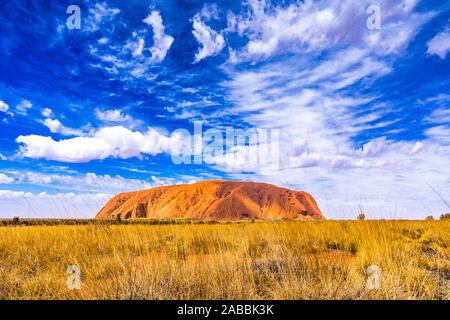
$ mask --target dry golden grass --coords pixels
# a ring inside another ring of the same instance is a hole
[[[450,221],[331,221],[299,222],[289,221],[267,222],[258,221],[236,224],[118,225],[40,226],[0,227],[0,299],[450,299],[450,262]],[[82,272],[80,290],[69,290],[65,284],[69,275],[65,272],[69,265],[78,265]],[[367,267],[376,264],[381,270],[381,289],[367,288]]]

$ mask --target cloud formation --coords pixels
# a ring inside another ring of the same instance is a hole
[[[83,134],[82,130],[74,129],[63,126],[59,120],[47,118],[43,122],[44,125],[49,128],[49,130],[53,133],[58,133],[63,135],[72,136],[78,136]]]
[[[427,53],[431,55],[436,54],[434,55],[438,55],[441,59],[445,59],[447,55],[447,54],[450,50],[450,28],[446,28],[446,29],[438,34],[432,39],[427,43],[428,47]]]
[[[35,194],[30,192],[10,190],[0,190],[0,204],[2,208],[2,218],[12,218],[19,215],[22,218],[93,218],[106,202],[111,198],[112,194],[98,193],[60,193],[52,194],[45,192]]]
[[[152,27],[153,33],[153,39],[154,43],[153,47],[149,49],[152,55],[151,60],[155,62],[160,62],[164,59],[174,40],[172,36],[166,34],[162,19],[160,13],[157,11],[152,11],[150,15],[142,21]]]
[[[0,112],[7,112],[9,109],[9,105],[4,102],[5,101],[0,100]]]
[[[374,2],[369,0],[355,2],[348,0],[331,0],[317,1],[307,0],[303,2],[294,3],[286,7],[278,6],[264,0],[249,0],[244,10],[240,14],[229,13],[228,18],[229,32],[236,32],[242,37],[247,37],[249,40],[244,49],[240,51],[241,59],[264,59],[281,52],[306,53],[329,48],[350,45],[362,45],[381,55],[397,53],[404,49],[415,35],[419,27],[430,18],[432,14],[420,14],[412,12],[419,0],[404,1],[390,0],[384,1],[381,10],[381,16],[382,26],[380,30],[371,30],[366,27],[366,21],[371,17],[365,10]]]
[[[36,159],[41,158],[71,163],[77,163],[88,162],[92,160],[100,160],[110,157],[126,159],[133,157],[140,157],[144,154],[155,155],[162,153],[171,153],[172,149],[178,148],[180,143],[180,137],[176,135],[170,137],[162,134],[150,127],[147,132],[143,133],[136,131],[132,131],[121,126],[114,127],[106,127],[99,130],[88,136],[55,141],[50,137],[35,135],[20,136],[15,140],[19,143],[23,144],[20,148],[20,153],[22,156]]]
[[[32,103],[30,101],[23,99],[21,101],[16,107],[17,112],[23,115],[26,115],[28,111],[28,109],[32,108]]]
[[[165,27],[161,15],[159,11],[153,10],[150,15],[142,21],[152,27],[153,39],[153,46],[149,48],[145,46],[148,39],[148,29],[139,29],[131,32],[131,36],[124,43],[115,45],[108,45],[108,39],[103,37],[90,45],[90,53],[100,61],[96,64],[92,64],[92,66],[100,69],[118,78],[123,81],[131,81],[135,79],[143,79],[152,80],[155,76],[150,70],[153,66],[162,62],[166,56],[174,40],[173,37],[165,33]],[[149,57],[147,53],[151,53]]]
[[[83,22],[82,28],[84,31],[91,32],[99,31],[101,29],[102,25],[113,20],[115,16],[119,14],[120,10],[116,8],[110,8],[106,2],[98,2],[100,3],[95,3],[93,7],[89,9],[87,18]]]
[[[198,52],[195,55],[195,63],[196,63],[207,57],[216,55],[223,49],[225,45],[225,41],[223,35],[215,31],[208,26],[202,19],[204,15],[207,19],[215,16],[214,11],[209,10],[204,8],[209,8],[205,6],[201,13],[196,14],[193,19],[193,30],[192,32],[196,39],[201,45]]]
[[[117,122],[124,122],[131,121],[132,119],[129,115],[125,114],[122,114],[122,111],[117,109],[102,111],[96,108],[95,113],[95,114],[97,118],[98,119],[102,121]]]
[[[0,148],[3,170],[0,180],[24,190],[23,195],[11,189],[7,193],[22,198],[30,191],[34,198],[44,189],[50,195],[56,188],[75,193],[93,191],[100,193],[110,185],[126,191],[134,185],[143,188],[158,184],[148,176],[192,176],[183,180],[216,178],[264,181],[313,193],[328,217],[354,217],[358,206],[364,206],[368,217],[382,217],[384,212],[401,212],[404,217],[422,217],[429,211],[446,210],[432,192],[426,193],[426,182],[438,191],[450,189],[449,171],[441,164],[448,162],[450,142],[447,47],[444,5],[410,0],[363,1],[338,0],[272,1],[258,0],[213,4],[172,1],[149,6],[141,1],[129,6],[116,1],[113,8],[105,2],[96,3],[84,0],[81,30],[67,31],[62,20],[56,30],[54,20],[61,8],[52,2],[39,4],[41,20],[23,20],[19,33],[12,19],[32,9],[10,5],[6,10],[0,64],[2,70],[14,70],[20,77],[8,72],[0,88],[3,101],[0,110],[17,113],[13,119],[2,114]],[[175,167],[166,155],[179,148],[178,137],[165,133],[180,128],[191,130],[193,121],[203,120],[204,128],[280,129],[280,170],[267,171],[249,160],[254,149],[235,148],[236,156],[199,166],[183,164]],[[374,11],[368,12],[369,5],[380,7],[381,28],[370,28],[367,23]],[[67,163],[55,168],[45,159]],[[23,59],[23,52],[28,52],[34,59]],[[20,167],[32,172],[12,173]],[[32,213],[25,203],[22,210]],[[27,114],[41,119],[31,121]],[[156,124],[164,129],[147,128]]]

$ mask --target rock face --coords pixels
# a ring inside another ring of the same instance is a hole
[[[295,191],[263,183],[212,180],[186,185],[178,185],[158,187],[147,190],[117,194],[107,203],[96,216],[96,218],[114,218],[119,215],[122,219],[133,218],[198,218],[208,220],[272,219],[297,219],[302,220],[325,219],[312,196],[304,191]]]

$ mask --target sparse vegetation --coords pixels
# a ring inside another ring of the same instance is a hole
[[[357,220],[365,220],[366,218],[365,214],[362,213],[357,216]]]
[[[445,213],[447,214],[443,214],[440,216],[440,220],[449,220],[450,218],[450,213]]]
[[[26,226],[27,220],[20,219],[21,226],[9,225],[0,229],[0,299],[450,299],[450,261],[449,257],[450,237],[450,221],[273,221],[253,221],[200,223],[199,221],[176,220],[157,225],[144,219],[134,220],[95,222],[100,220],[83,220],[85,225],[56,225],[54,219],[42,226]],[[69,265],[77,265],[82,271],[80,290],[69,290],[65,284],[70,275],[65,272]],[[370,265],[377,265],[381,271],[381,289],[367,288],[367,270]]]
[[[433,216],[428,216],[424,219],[428,221],[435,220]]]

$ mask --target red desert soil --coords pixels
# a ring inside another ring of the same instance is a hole
[[[112,198],[101,210],[95,218],[115,218],[118,214],[122,218],[155,218],[159,219],[176,218],[196,218],[208,220],[272,219],[297,219],[302,220],[325,219],[312,196],[304,191],[295,191],[263,183],[212,180],[186,185],[163,186],[136,192],[121,193]]]

